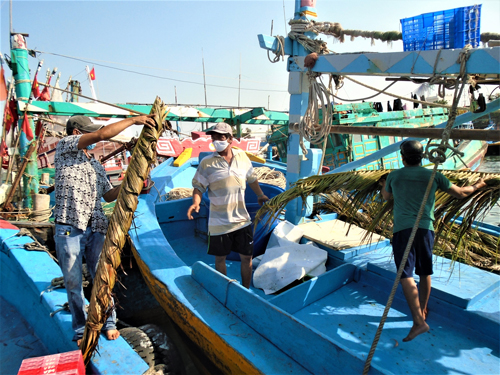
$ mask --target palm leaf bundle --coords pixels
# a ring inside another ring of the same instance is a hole
[[[288,203],[295,199],[300,198],[305,202],[307,197],[340,192],[341,201],[334,199],[323,200],[323,205],[329,205],[336,212],[346,217],[351,224],[356,220],[365,225],[358,225],[371,233],[377,233],[391,238],[389,230],[392,225],[392,215],[393,201],[384,202],[381,198],[379,180],[387,176],[390,170],[376,170],[374,171],[358,171],[318,176],[314,176],[297,181],[290,189],[272,199],[257,212],[256,220],[264,219],[267,225],[283,211]],[[497,264],[499,250],[499,242],[498,238],[476,235],[472,235],[472,225],[475,220],[484,216],[500,200],[500,174],[484,173],[465,171],[440,171],[454,184],[458,186],[466,186],[472,184],[482,177],[488,183],[486,187],[475,192],[465,199],[456,199],[441,191],[436,192],[435,217],[435,223],[436,243],[446,244],[440,248],[441,253],[449,258],[466,261],[472,264]],[[370,220],[365,218],[361,220],[358,212],[360,208],[369,213]],[[459,216],[463,216],[463,224],[457,225],[452,223]],[[472,255],[463,252],[468,248],[480,249]],[[488,261],[478,259],[481,252],[488,255]]]
[[[111,299],[112,291],[116,281],[116,271],[121,263],[120,255],[133,219],[133,215],[138,204],[138,197],[143,187],[143,183],[149,174],[150,167],[154,163],[156,155],[156,143],[163,130],[163,126],[167,113],[165,104],[157,97],[152,107],[151,112],[156,123],[156,128],[144,127],[134,149],[131,160],[124,179],[109,223],[107,232],[94,280],[86,325],[80,348],[82,352],[85,364],[89,363],[92,355],[97,346],[101,329],[112,311],[109,306]]]
[[[436,239],[433,254],[456,261],[474,266],[491,272],[500,273],[500,265],[499,238],[473,229],[462,234],[460,225],[455,223],[447,223],[441,232],[441,236]],[[369,228],[374,221],[373,218],[381,207],[381,203],[376,202],[362,205],[361,210],[356,212],[351,216],[345,215],[344,209],[349,203],[349,197],[345,194],[340,194],[336,192],[331,194],[323,195],[321,201],[314,204],[314,211],[319,214],[326,213],[338,213],[340,219],[365,229]],[[392,215],[390,210],[382,220],[376,222],[373,232],[368,232],[363,241],[369,242],[372,233],[376,233],[390,239],[392,236]],[[388,204],[386,206],[392,207],[392,205]]]

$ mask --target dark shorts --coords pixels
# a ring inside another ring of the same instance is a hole
[[[432,251],[434,244],[434,232],[430,230],[419,228],[416,234],[401,278],[408,278],[413,277],[413,271],[415,268],[415,273],[420,276],[431,275],[433,274],[432,258]],[[395,263],[398,269],[400,265],[409,239],[413,228],[409,228],[397,232],[393,234],[393,241],[392,243]]]
[[[208,254],[218,256],[228,256],[232,250],[233,251],[243,255],[253,255],[253,240],[252,225],[248,225],[248,226],[226,234],[209,236],[209,241]]]

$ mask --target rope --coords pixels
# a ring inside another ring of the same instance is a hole
[[[367,375],[379,340],[389,311],[391,306],[405,266],[417,231],[419,223],[424,211],[437,171],[438,164],[442,163],[446,160],[446,156],[445,152],[448,147],[449,137],[456,117],[458,101],[466,82],[466,74],[465,69],[471,47],[467,45],[461,52],[457,61],[460,65],[460,73],[459,78],[462,82],[460,90],[457,96],[458,88],[456,84],[453,102],[447,124],[443,133],[441,145],[435,151],[431,151],[427,158],[435,164],[420,208],[406,248],[387,303],[367,358],[363,371],[363,375]]]
[[[273,51],[275,55],[274,59],[271,60],[269,53],[270,52],[268,49],[268,58],[271,63],[275,63],[280,61],[280,57],[282,61],[284,61],[285,51],[284,46],[284,42],[285,40],[283,36],[276,36],[276,41],[278,45],[277,50]]]
[[[304,139],[314,144],[321,144],[330,133],[330,129],[332,125],[333,115],[333,106],[330,104],[333,103],[332,84],[334,78],[331,74],[328,87],[324,84],[321,78],[321,73],[307,72],[310,83],[309,88],[309,100],[307,109],[299,124],[298,130],[301,136],[300,141],[300,145],[304,155],[308,153],[303,141]],[[319,112],[319,108],[323,108],[322,115],[322,126],[319,125],[320,119]],[[339,87],[343,82],[337,81],[335,86]],[[320,103],[318,106],[318,99]]]
[[[280,187],[285,189],[286,185],[286,179],[285,175],[281,172],[274,169],[271,169],[267,167],[255,167],[253,174],[258,180],[260,182]]]

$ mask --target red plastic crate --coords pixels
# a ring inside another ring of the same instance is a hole
[[[25,359],[22,363],[18,375],[42,375],[46,374],[61,375],[85,375],[85,368],[81,351],[76,349],[75,351],[40,357]]]

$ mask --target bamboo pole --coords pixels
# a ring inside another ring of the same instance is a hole
[[[13,91],[14,83],[14,79],[12,76],[9,83],[8,93],[4,110],[4,114],[2,128],[2,136],[0,142],[4,141],[4,139],[7,144],[6,122],[6,118],[5,114],[10,102],[12,93]],[[2,173],[3,175],[3,170],[2,166],[3,160],[4,159],[0,160],[0,184],[2,184],[3,178]],[[16,124],[11,124],[12,127],[18,125]]]
[[[14,208],[12,206],[11,202],[13,198],[16,189],[19,184],[25,170],[28,164],[29,160],[37,145],[37,141],[33,141],[30,146],[25,155],[23,161],[10,190],[3,205],[4,210],[7,211],[12,212]]]
[[[144,127],[133,152],[132,158],[120,190],[112,216],[110,220],[105,240],[99,261],[93,285],[86,326],[80,347],[86,365],[89,363],[92,355],[97,346],[101,329],[114,306],[110,306],[112,292],[116,279],[116,270],[121,262],[120,255],[138,203],[138,197],[143,187],[144,180],[148,177],[150,168],[156,157],[156,145],[159,137],[163,131],[163,124],[168,114],[164,103],[157,97],[152,107],[151,112],[156,123],[156,128]]]
[[[444,129],[430,128],[404,128],[382,127],[347,126],[340,126],[332,125],[329,133],[350,134],[372,135],[385,136],[394,136],[405,137],[441,139]],[[500,130],[465,129],[452,129],[451,132],[450,139],[474,140],[493,141],[500,141]]]

